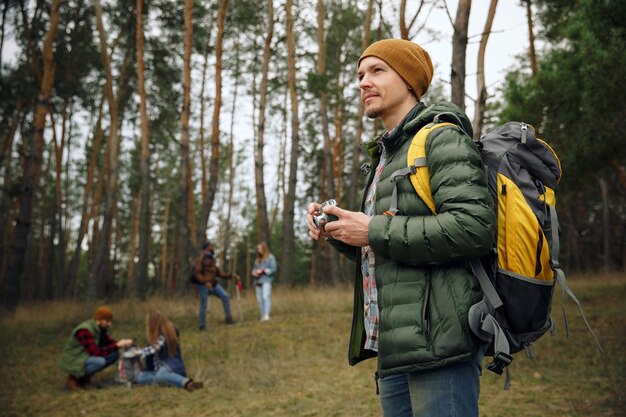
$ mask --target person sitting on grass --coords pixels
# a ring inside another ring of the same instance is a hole
[[[144,364],[144,370],[137,375],[136,382],[145,385],[157,383],[175,386],[191,391],[204,387],[203,383],[187,377],[180,349],[178,328],[158,310],[154,310],[146,315],[146,334],[149,345],[140,350],[139,354]]]
[[[95,311],[95,319],[86,320],[74,328],[65,345],[61,361],[61,369],[69,374],[66,385],[69,390],[77,391],[85,387],[89,382],[92,375],[104,369],[117,361],[119,354],[118,349],[132,346],[132,339],[124,339],[117,341],[108,334],[108,329],[112,327],[113,314],[110,308],[102,306]]]

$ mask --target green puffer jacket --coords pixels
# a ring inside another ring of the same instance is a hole
[[[469,361],[475,354],[480,344],[470,330],[467,317],[469,308],[483,297],[479,284],[466,261],[488,254],[492,246],[496,225],[496,219],[491,196],[488,192],[480,154],[472,139],[456,126],[436,129],[427,140],[426,151],[432,193],[438,215],[433,215],[416,193],[408,177],[398,180],[398,213],[394,216],[382,214],[390,208],[394,184],[389,180],[393,171],[406,167],[408,147],[415,133],[440,113],[451,112],[462,120],[465,131],[471,135],[471,126],[466,116],[454,105],[446,103],[426,107],[421,102],[409,113],[390,137],[383,140],[388,157],[376,189],[375,214],[370,221],[368,235],[369,243],[375,254],[378,301],[380,310],[378,364],[380,377],[403,372],[416,372]],[[361,250],[338,241],[330,240],[334,247],[356,261],[355,293],[354,310],[348,361],[353,365],[377,353],[363,349],[365,337],[363,319],[363,294],[361,268]],[[363,148],[373,158],[367,188],[371,182],[380,157],[379,137],[363,144]]]

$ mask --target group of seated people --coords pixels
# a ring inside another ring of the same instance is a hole
[[[133,382],[140,384],[166,384],[192,391],[203,387],[203,382],[195,381],[187,376],[180,349],[178,328],[160,312],[155,309],[146,315],[146,333],[148,344],[142,349],[135,347],[132,339],[115,340],[107,333],[112,324],[113,313],[109,307],[101,306],[95,311],[95,318],[84,321],[74,328],[66,343],[61,361],[61,369],[68,374],[66,387],[73,391],[81,390],[89,384],[91,376],[116,362],[120,356],[120,349],[126,349],[141,360],[141,370]]]

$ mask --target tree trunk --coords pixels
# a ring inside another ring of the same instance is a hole
[[[4,173],[1,177],[2,179],[0,199],[0,213],[4,213],[0,219],[0,253],[6,254],[10,253],[9,246],[8,232],[12,229],[13,215],[11,207],[15,199],[9,189],[13,186],[11,181],[12,155],[12,150],[15,136],[19,124],[23,122],[24,118],[24,100],[19,100],[15,114],[5,138],[0,156],[0,171],[4,164]],[[5,277],[5,270],[8,260],[6,255],[0,258],[0,289]]]
[[[328,115],[328,103],[326,91],[325,91],[327,83],[326,78],[325,58],[326,53],[325,42],[324,23],[325,13],[323,0],[317,0],[317,40],[319,51],[318,51],[317,74],[320,81],[318,86],[319,90],[318,92],[320,105],[320,114],[322,127],[324,150],[324,160],[326,176],[325,180],[327,185],[327,194],[322,196],[323,201],[337,196],[335,191],[333,161],[333,148],[330,137]]]
[[[487,18],[480,42],[477,63],[477,89],[478,95],[475,106],[473,128],[474,140],[479,140],[482,133],[487,95],[484,67],[485,61],[485,53],[494,18],[498,0],[491,0]]]
[[[602,257],[603,259],[603,270],[606,275],[611,271],[611,247],[610,240],[611,234],[610,209],[609,191],[607,183],[604,178],[599,178],[599,187],[601,192],[602,202],[602,231],[603,253]]]
[[[271,46],[274,30],[274,15],[273,0],[267,0],[268,22],[267,34],[264,41],[262,69],[262,76],[259,94],[259,118],[257,130],[257,143],[255,155],[255,181],[256,195],[257,217],[258,241],[262,241],[270,243],[270,231],[268,222],[267,203],[265,192],[264,167],[264,132],[266,116],[266,108],[268,92],[268,75],[270,62],[272,53]]]
[[[234,184],[236,172],[236,168],[234,146],[234,132],[235,114],[237,106],[237,101],[240,73],[239,42],[237,39],[235,57],[235,72],[234,89],[231,113],[231,121],[228,148],[229,160],[229,171],[227,212],[224,229],[224,237],[222,245],[222,253],[223,259],[220,264],[226,266],[231,243],[231,217],[233,204],[234,190]],[[232,269],[229,270],[233,273]]]
[[[206,80],[206,75],[208,68],[208,63],[209,47],[206,47],[203,59],[202,76],[200,94],[200,120],[199,135],[197,147],[197,153],[200,157],[201,179],[201,197],[200,208],[204,207],[208,199],[207,181],[207,167],[205,155],[205,116],[204,118],[206,102],[205,94]],[[196,241],[201,242],[206,239],[206,227],[198,227],[195,231]],[[209,35],[207,41],[208,45],[210,42],[210,38],[211,30],[209,30]],[[203,221],[200,222],[202,225]]]
[[[285,184],[285,172],[286,150],[287,136],[288,114],[287,112],[283,112],[282,125],[280,134],[279,153],[278,162],[276,172],[277,180],[275,190],[276,201],[271,215],[269,227],[270,231],[274,231],[274,226],[277,218],[281,201],[284,201],[284,196],[286,195]],[[287,109],[288,91],[286,88],[283,104],[283,109]]]
[[[56,124],[51,114],[55,162],[54,165],[55,172],[54,193],[54,199],[50,213],[50,219],[49,264],[50,268],[48,272],[51,283],[57,282],[57,287],[52,289],[52,299],[56,296],[60,296],[62,288],[65,287],[65,275],[64,271],[65,261],[65,239],[63,227],[63,206],[62,187],[63,155],[65,146],[67,115],[68,113],[67,108],[69,103],[65,102],[62,110],[61,131],[61,136],[59,141],[56,134]]]
[[[43,46],[43,74],[38,95],[33,126],[34,130],[29,142],[28,153],[23,165],[24,173],[20,193],[20,207],[15,229],[15,235],[11,247],[11,257],[4,294],[4,306],[10,311],[14,311],[18,304],[20,296],[20,276],[24,268],[25,255],[32,218],[35,195],[38,187],[44,144],[43,136],[46,118],[49,110],[49,100],[53,85],[55,68],[53,45],[55,41],[60,17],[59,9],[61,4],[61,0],[53,0],[50,10],[50,22]]]
[[[162,288],[166,290],[169,288],[168,283],[168,252],[169,222],[169,218],[170,200],[168,196],[164,203],[164,211],[162,225],[161,248],[161,268],[160,268]]]
[[[328,103],[326,90],[327,84],[326,65],[326,53],[324,23],[325,17],[325,10],[323,0],[317,0],[317,41],[319,49],[318,53],[317,72],[320,82],[318,86],[319,90],[320,112],[323,136],[324,150],[325,178],[327,186],[325,195],[322,195],[322,200],[326,200],[330,198],[341,200],[341,193],[338,193],[335,186],[334,147],[330,137],[328,114]],[[328,258],[330,263],[330,274],[334,283],[338,279],[339,271],[339,257],[337,252],[333,250]],[[341,180],[341,175],[337,179]],[[340,102],[337,106],[341,106]]]
[[[141,147],[140,168],[141,182],[139,210],[139,253],[138,260],[135,292],[140,300],[145,300],[147,292],[148,280],[148,274],[150,230],[150,153],[149,146],[150,142],[144,74],[144,41],[143,18],[143,4],[144,0],[137,0],[136,35],[137,59],[137,80],[140,99],[141,131]],[[134,266],[134,258],[132,261]]]
[[[5,31],[6,17],[8,10],[10,1],[4,1],[3,3],[2,14],[2,22],[0,32],[0,74],[1,76],[2,66],[2,54],[4,45]]]
[[[82,250],[82,244],[90,222],[91,216],[90,204],[94,203],[95,198],[93,190],[94,182],[94,173],[97,168],[103,134],[102,123],[104,94],[100,102],[98,116],[95,129],[89,164],[87,168],[87,174],[86,181],[83,193],[81,218],[78,230],[78,236],[75,249],[67,269],[67,282],[66,295],[76,297],[78,272]]]
[[[352,210],[358,210],[357,193],[359,186],[360,165],[361,148],[360,148],[363,132],[363,119],[364,109],[363,104],[359,98],[356,120],[356,128],[352,153],[352,167],[350,171],[350,186],[347,209]],[[369,46],[369,42],[373,9],[373,0],[369,0],[366,12],[362,37],[361,51],[363,51]]]
[[[222,61],[226,14],[228,9],[228,0],[221,0],[218,13],[218,27],[215,46],[215,57],[216,61],[215,70],[215,93],[212,123],[212,151],[209,171],[208,196],[202,207],[202,216],[199,226],[204,232],[205,240],[206,238],[206,230],[216,193],[219,174],[219,151],[220,131],[219,127],[221,106],[222,74]]]
[[[112,277],[107,274],[108,266],[110,262],[110,255],[113,221],[116,203],[117,183],[117,165],[119,157],[119,137],[118,133],[119,125],[118,103],[113,92],[113,81],[110,57],[109,55],[102,13],[102,8],[99,0],[94,0],[101,53],[105,75],[105,95],[109,107],[110,121],[108,143],[108,166],[106,184],[106,196],[102,227],[96,249],[95,257],[88,283],[88,298],[93,300],[98,296],[103,284],[105,288],[111,288],[110,282]]]
[[[465,64],[466,58],[466,52],[468,40],[468,28],[471,5],[471,0],[459,0],[454,27],[454,31],[452,39],[451,85],[451,101],[464,111],[465,109],[465,86],[466,68]]]
[[[291,115],[291,142],[290,165],[288,184],[288,189],[285,199],[283,218],[283,249],[280,278],[283,283],[291,283],[293,278],[294,232],[294,212],[296,193],[297,174],[299,153],[299,129],[298,100],[296,80],[296,60],[295,41],[292,10],[293,0],[287,0],[285,7],[286,15],[286,34],[288,50],[288,86],[290,93]]]
[[[192,21],[192,12],[193,0],[185,0],[184,23],[185,27],[184,36],[183,73],[183,105],[181,115],[181,138],[180,142],[181,152],[181,162],[179,182],[180,188],[180,205],[178,209],[178,264],[180,272],[185,270],[190,261],[188,209],[189,205],[189,181],[190,171],[189,138],[190,98],[191,74],[191,61],[193,28]],[[178,285],[178,291],[181,295],[186,287],[186,280],[179,278]]]
[[[131,204],[131,211],[130,216],[131,224],[129,242],[129,252],[127,266],[127,275],[126,273],[127,283],[126,290],[123,295],[128,297],[129,296],[136,295],[140,297],[138,290],[140,286],[136,281],[135,264],[135,258],[137,258],[139,234],[140,233],[141,211],[142,197],[140,194],[139,198],[134,198]]]
[[[531,4],[531,0],[525,0],[526,5],[527,17],[527,22],[529,38],[529,51],[531,67],[532,74],[533,78],[537,73],[538,69],[536,53],[535,46],[535,40],[533,24],[532,9]]]

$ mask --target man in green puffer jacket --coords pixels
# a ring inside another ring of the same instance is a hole
[[[432,80],[433,69],[429,54],[417,44],[404,40],[388,39],[374,43],[364,51],[359,61],[358,74],[362,100],[368,117],[381,119],[386,132],[361,146],[372,160],[360,212],[347,211],[335,206],[326,206],[322,212],[338,217],[318,230],[311,219],[318,214],[319,204],[313,202],[308,208],[309,235],[316,240],[324,236],[332,246],[356,262],[354,309],[348,362],[352,365],[378,355],[378,370],[381,405],[385,417],[412,416],[448,416],[469,417],[478,415],[479,378],[484,346],[473,334],[468,325],[468,308],[482,299],[481,287],[467,262],[488,254],[493,244],[496,220],[479,153],[471,138],[471,126],[465,114],[452,104],[425,105],[419,101]],[[396,185],[390,178],[394,172],[407,166],[407,150],[415,133],[441,113],[452,113],[448,116],[461,126],[440,127],[432,132],[426,143],[427,162],[436,214],[419,198],[407,176],[399,178]],[[397,212],[391,215],[392,193],[397,185]]]

